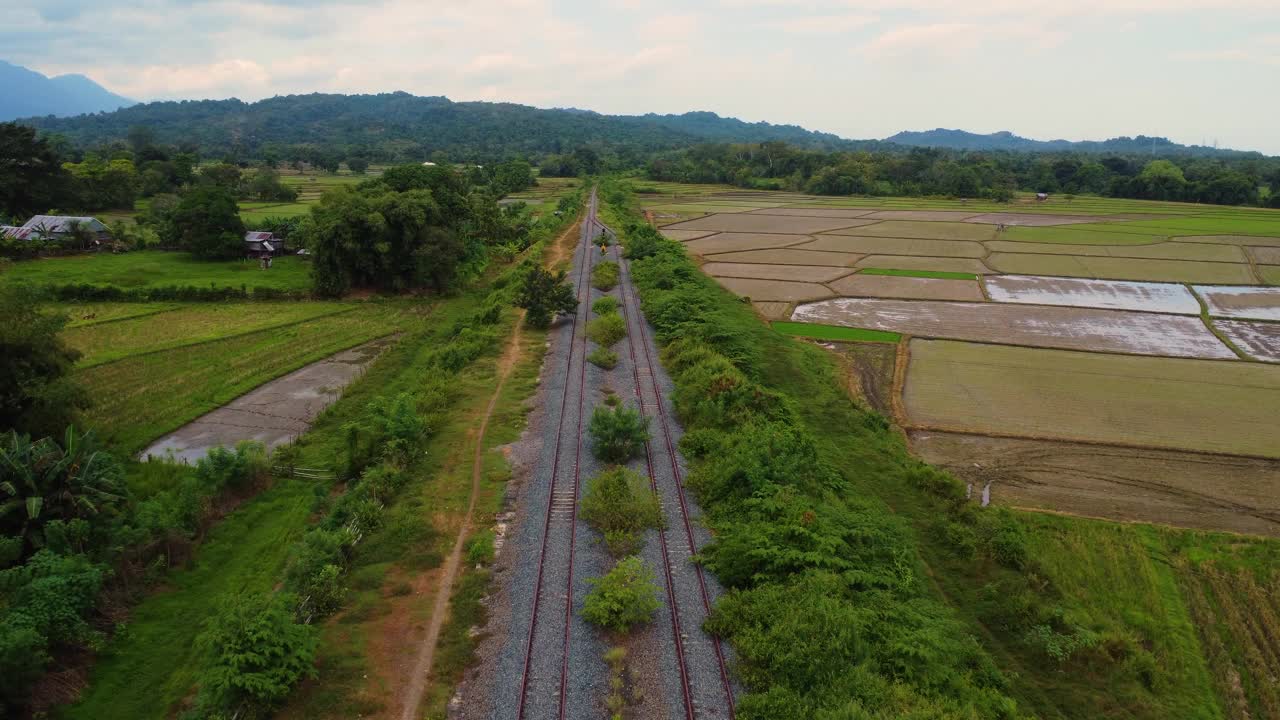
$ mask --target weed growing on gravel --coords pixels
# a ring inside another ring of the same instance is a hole
[[[592,586],[585,599],[581,615],[586,621],[609,630],[625,632],[638,625],[648,622],[659,607],[658,590],[653,572],[639,557],[631,556],[619,561],[610,572],[600,578],[588,578],[587,582]]]
[[[610,370],[617,366],[618,360],[618,355],[613,351],[602,347],[596,349],[587,355],[587,360],[593,364],[605,370]]]
[[[623,463],[639,454],[644,444],[650,438],[648,418],[644,417],[635,409],[626,407],[617,407],[612,409],[597,407],[593,412],[588,429],[594,453],[597,458],[606,462]]]
[[[663,527],[664,522],[657,494],[652,490],[646,478],[631,470],[617,466],[606,470],[589,479],[581,504],[581,515],[586,522],[603,535],[610,553],[616,556],[630,555],[638,551],[641,543],[640,534],[646,529]]]
[[[610,296],[603,296],[595,301],[592,306],[593,312],[598,315],[605,315],[616,312],[619,307],[619,303],[616,297]]]
[[[611,347],[627,335],[625,320],[616,312],[599,316],[588,323],[587,328],[587,336],[598,345],[605,347]]]
[[[602,291],[608,291],[617,286],[620,276],[620,269],[618,263],[611,261],[605,261],[598,264],[592,269],[591,278],[591,283],[593,287]]]

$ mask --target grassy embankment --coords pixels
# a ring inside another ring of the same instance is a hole
[[[116,636],[92,670],[89,686],[79,703],[61,712],[66,718],[165,718],[189,698],[202,659],[193,645],[194,631],[211,613],[215,599],[226,594],[269,591],[279,585],[293,543],[304,533],[338,488],[325,481],[278,480],[272,488],[248,501],[214,528],[198,551],[192,567],[172,573],[164,590],[146,599],[136,608],[125,632]],[[436,457],[445,458],[460,435],[451,425],[472,392],[483,391],[492,361],[466,362],[458,376],[435,372],[457,329],[490,301],[488,287],[480,287],[439,302],[426,320],[417,314],[405,330],[405,339],[374,362],[298,443],[298,465],[340,468],[348,450],[346,424],[361,417],[372,399],[431,388],[418,407],[433,432],[426,446],[428,462],[415,470],[397,502],[388,507],[382,525],[357,547],[350,583],[355,593],[355,608],[342,618],[359,618],[369,590],[380,586],[392,565],[419,570],[435,566],[440,556],[433,543],[441,530],[433,525],[438,480],[430,474]],[[484,358],[491,358],[501,344],[496,340],[512,325],[514,312],[505,310],[501,324],[472,339]],[[326,641],[321,665],[322,677],[342,678],[341,665],[332,663],[334,645]],[[296,348],[276,348],[281,355],[296,352]],[[335,320],[359,315],[353,312],[336,316]]]
[[[732,565],[707,552],[713,569],[735,589],[720,605],[716,626],[735,643],[751,696],[744,700],[742,717],[803,715],[861,704],[869,717],[886,717],[931,705],[937,717],[969,717],[977,703],[966,689],[987,679],[982,691],[1012,698],[1022,713],[1051,718],[1232,718],[1276,716],[1278,693],[1267,669],[1280,655],[1280,612],[1275,541],[995,509],[981,512],[963,500],[963,489],[937,472],[921,471],[883,421],[855,404],[843,393],[832,358],[814,346],[792,341],[759,323],[746,306],[699,273],[672,243],[666,259],[638,261],[635,269],[651,319],[660,312],[659,336],[701,336],[751,378],[787,399],[823,464],[839,472],[838,492],[801,514],[798,529],[787,503],[770,510],[725,502],[702,486],[700,495],[724,546],[733,544],[735,534],[798,531],[797,539],[818,533],[829,513],[848,507],[859,519],[845,553],[862,561],[846,583],[827,586],[826,604],[812,605],[801,578],[820,576],[824,554],[793,540],[793,566],[783,576],[734,577]],[[921,609],[938,600],[948,609],[927,610],[933,625],[906,612],[879,611],[863,622],[832,625],[841,592],[867,593],[885,562],[907,579],[902,606]],[[1002,671],[997,678],[966,672],[939,648],[939,640],[955,633],[977,638],[983,653]],[[768,553],[786,560],[785,542],[759,543],[739,561],[749,565]],[[882,646],[887,637],[915,629],[909,660]],[[886,556],[864,556],[883,533],[896,534],[894,551]],[[691,437],[709,445],[694,414],[684,413]],[[768,463],[736,480],[758,482],[769,474]],[[690,484],[710,467],[696,460]],[[698,381],[676,371],[678,389]],[[726,453],[713,454],[715,466],[728,464]],[[757,442],[766,445],[770,436],[761,425]],[[898,691],[882,690],[885,678],[897,683]],[[660,272],[645,273],[646,263],[661,263]],[[883,526],[871,519],[891,514]],[[685,362],[668,350],[668,361]]]

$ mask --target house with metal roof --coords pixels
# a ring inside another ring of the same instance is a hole
[[[283,239],[275,237],[273,233],[264,231],[250,231],[245,234],[244,239],[245,251],[248,258],[253,259],[262,259],[284,254],[286,250]]]
[[[64,216],[36,215],[26,222],[21,228],[27,232],[27,239],[58,240],[70,237],[77,228],[92,234],[94,240],[101,242],[110,240],[110,232],[106,225],[93,217],[83,216]]]

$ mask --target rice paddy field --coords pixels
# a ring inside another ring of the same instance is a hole
[[[116,254],[108,253],[45,258],[12,263],[0,269],[0,284],[24,283],[36,285],[85,284],[133,289],[155,288],[175,285],[263,288],[279,290],[305,292],[311,289],[310,264],[305,258],[290,256],[277,258],[269,270],[262,270],[256,262],[245,260],[212,261],[198,260],[186,253],[155,250],[147,250]]]
[[[66,327],[63,338],[84,353],[74,374],[95,401],[84,418],[115,449],[133,455],[150,442],[266,382],[341,351],[415,326],[427,312],[426,306],[405,301],[359,303],[262,303],[176,304],[148,308],[151,312],[130,315],[131,303],[93,305],[93,312],[113,319]]]
[[[893,364],[850,363],[854,382],[905,430],[913,447],[930,461],[987,487],[994,502],[1081,515],[1280,536],[1280,423],[1280,211],[1087,197],[1014,200],[1010,204],[930,198],[843,198],[635,181],[646,216],[667,236],[683,243],[708,275],[753,305],[761,319],[788,335],[851,348],[863,343],[899,346]]]

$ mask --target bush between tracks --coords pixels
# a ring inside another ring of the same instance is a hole
[[[613,408],[597,407],[593,412],[587,431],[592,441],[593,452],[597,458],[606,462],[621,463],[639,455],[644,445],[650,438],[648,418],[641,416],[637,410],[623,406]]]
[[[582,616],[585,620],[600,627],[617,632],[625,632],[638,625],[648,622],[659,607],[658,590],[653,572],[639,557],[631,556],[619,561],[610,572],[600,578],[588,578],[587,582],[592,586],[584,601]]]
[[[593,312],[598,315],[604,315],[616,312],[619,307],[619,303],[616,297],[610,296],[603,296],[594,301],[592,308]]]
[[[602,347],[609,348],[627,336],[626,324],[624,320],[618,313],[614,312],[599,316],[588,323],[586,332],[589,339]]]
[[[593,287],[602,291],[608,291],[617,286],[620,276],[620,269],[618,263],[611,261],[604,261],[595,265],[591,274],[591,283]]]
[[[657,494],[651,489],[649,482],[644,476],[623,467],[612,467],[589,479],[581,504],[581,515],[588,524],[603,535],[610,553],[616,556],[631,555],[639,550],[640,534],[646,529],[663,527],[664,521]]]
[[[587,355],[586,359],[594,365],[606,370],[610,370],[617,366],[619,359],[617,353],[606,348],[597,348]]]

